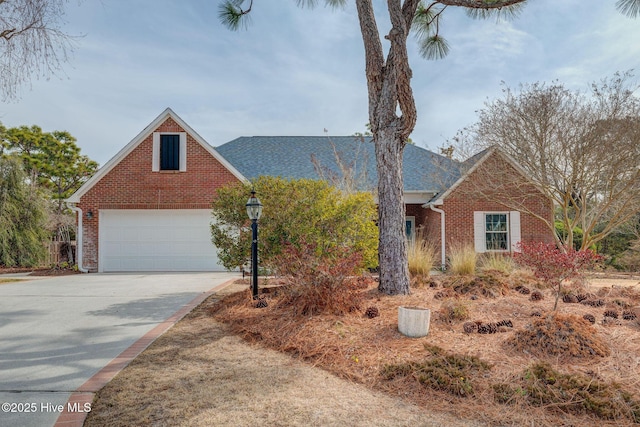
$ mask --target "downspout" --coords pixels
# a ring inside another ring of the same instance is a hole
[[[444,210],[435,207],[433,203],[431,203],[428,205],[431,210],[440,214],[441,220],[441,267],[442,271],[446,270],[446,256],[445,249],[446,251],[445,230],[445,214]]]
[[[68,207],[73,211],[77,213],[78,225],[76,235],[76,254],[78,270],[83,273],[88,273],[88,270],[82,266],[83,258],[83,214],[82,209],[78,208],[74,203],[67,203]]]

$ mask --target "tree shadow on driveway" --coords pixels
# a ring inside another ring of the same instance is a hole
[[[135,300],[130,302],[112,304],[106,308],[87,312],[88,315],[99,316],[109,316],[127,319],[142,319],[155,322],[161,322],[165,320],[198,295],[191,292],[173,294],[166,294],[155,297]]]

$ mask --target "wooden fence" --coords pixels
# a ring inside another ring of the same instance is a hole
[[[53,241],[48,243],[48,247],[47,256],[45,262],[44,261],[45,266],[58,266],[63,263],[68,263],[68,265],[73,265],[75,262],[76,246],[76,241],[65,242],[63,241]],[[69,259],[68,246],[71,245],[71,259]]]

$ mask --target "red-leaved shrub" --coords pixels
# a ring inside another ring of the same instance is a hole
[[[546,282],[556,288],[556,297],[554,307],[555,311],[561,294],[563,280],[579,278],[585,270],[593,267],[603,257],[590,250],[585,250],[577,251],[572,248],[564,248],[560,249],[554,244],[546,244],[541,242],[527,243],[519,243],[520,252],[515,254],[515,260],[519,264],[532,269],[536,277]]]

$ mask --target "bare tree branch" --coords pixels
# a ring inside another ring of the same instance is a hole
[[[384,57],[382,44],[379,38],[379,33],[373,7],[372,0],[356,0],[356,4],[361,32],[364,40],[365,58],[365,71],[367,82],[369,97],[369,122],[373,128],[378,123],[373,121],[374,117],[373,112],[376,108],[382,87],[382,74],[384,66]]]
[[[471,145],[478,149],[497,146],[519,163],[539,189],[555,202],[557,219],[563,223],[566,234],[564,243],[573,246],[573,230],[579,227],[583,231],[582,250],[600,241],[640,213],[640,99],[634,96],[629,81],[631,75],[625,72],[593,85],[591,94],[569,91],[559,84],[546,85],[538,83],[522,86],[517,94],[506,88],[504,98],[490,102],[480,111],[477,123],[458,136],[457,146]],[[479,194],[496,197],[491,191],[501,182],[501,170],[496,170],[491,177],[481,180],[474,190]],[[513,204],[515,200],[506,200],[505,204]]]
[[[67,61],[73,49],[72,43],[73,39],[59,28],[64,20],[64,7],[68,0],[2,0],[0,4],[0,73],[2,77],[0,84],[0,92],[3,100],[16,100],[21,86],[30,82],[32,78],[47,78],[59,71],[63,63]]]

